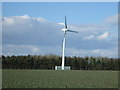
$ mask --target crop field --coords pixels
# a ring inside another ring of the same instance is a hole
[[[118,71],[97,71],[79,70],[62,71],[48,70],[22,70],[4,69],[2,75],[3,73],[3,77],[2,86],[4,88],[117,88],[118,86]]]

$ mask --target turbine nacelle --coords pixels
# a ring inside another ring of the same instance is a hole
[[[65,26],[62,30],[66,35],[66,32],[70,32],[79,33],[76,31],[70,30],[67,28],[67,24],[66,15],[65,18]]]
[[[64,28],[61,30],[65,33],[66,32],[70,32],[79,33],[77,31],[69,30],[65,28]]]
[[[67,30],[68,29],[65,28],[61,29],[63,32],[66,32]]]

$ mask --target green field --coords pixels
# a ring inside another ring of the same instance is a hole
[[[2,81],[3,88],[117,88],[118,86],[118,71],[98,71],[76,70],[64,71],[46,70],[14,70],[10,69],[8,70],[3,70],[3,83]]]

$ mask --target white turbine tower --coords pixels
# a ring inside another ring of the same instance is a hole
[[[62,30],[64,33],[63,45],[62,58],[62,70],[65,70],[65,48],[66,38],[66,34],[67,32],[71,32],[78,33],[77,31],[73,31],[68,29],[67,27],[67,23],[66,16],[65,17],[65,26]]]

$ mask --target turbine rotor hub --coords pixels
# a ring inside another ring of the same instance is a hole
[[[62,31],[66,32],[68,30],[65,28],[63,28]]]

